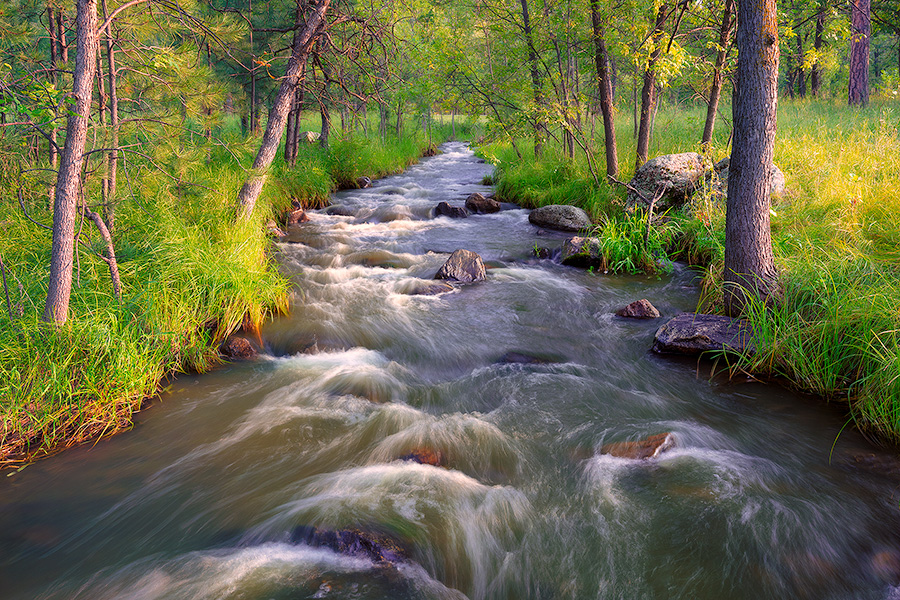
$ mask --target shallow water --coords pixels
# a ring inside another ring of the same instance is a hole
[[[613,316],[614,309],[646,297],[668,318],[697,304],[695,276],[683,267],[666,277],[617,277],[590,273],[531,258],[534,246],[559,247],[565,236],[531,227],[524,209],[454,220],[429,216],[442,199],[459,206],[489,171],[463,144],[450,143],[441,154],[364,190],[341,192],[332,199],[355,216],[331,216],[319,211],[278,246],[282,268],[296,283],[292,314],[263,330],[266,351],[259,362],[236,364],[207,375],[180,377],[129,433],[37,463],[0,483],[0,598],[108,599],[429,598],[577,599],[586,598],[900,598],[900,486],[900,480],[861,467],[856,456],[879,452],[844,426],[837,410],[776,386],[712,376],[710,363],[654,356],[648,349],[660,321],[626,321]],[[393,567],[294,541],[293,531],[302,526],[360,529],[390,536],[408,550],[410,561]],[[489,265],[487,281],[435,296],[409,294],[429,281],[450,253],[459,247],[478,252]],[[598,454],[606,443],[639,439],[672,431],[676,447],[651,461],[635,461]],[[442,453],[447,469],[395,460],[422,447]],[[497,362],[510,350],[554,358],[550,363],[528,365]]]

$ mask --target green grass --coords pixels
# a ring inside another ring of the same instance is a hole
[[[900,292],[900,179],[900,101],[876,100],[867,108],[850,108],[839,102],[781,101],[774,160],[786,174],[788,192],[773,201],[772,230],[774,250],[784,289],[784,301],[773,307],[752,306],[748,315],[755,327],[757,354],[741,359],[737,367],[749,372],[784,377],[792,386],[845,402],[858,427],[900,443],[900,311],[896,307]],[[710,194],[697,194],[691,203],[656,220],[663,227],[647,246],[639,236],[642,219],[623,216],[624,191],[604,182],[595,186],[583,153],[570,160],[552,146],[540,161],[529,156],[520,162],[509,144],[498,142],[485,145],[480,152],[498,166],[494,177],[501,197],[530,207],[559,202],[582,206],[594,220],[612,271],[656,270],[667,263],[660,256],[697,265],[705,274],[699,311],[721,311],[724,244],[724,203]],[[661,108],[650,155],[699,150],[704,108]],[[622,118],[617,122],[621,179],[627,181],[633,173],[634,147],[630,119]],[[709,158],[717,160],[729,154],[727,126],[720,119]],[[603,169],[602,130],[597,133],[595,162]],[[528,149],[528,140],[520,141],[519,149]]]
[[[288,283],[276,270],[262,223],[297,200],[307,206],[321,205],[340,184],[364,174],[373,178],[397,171],[416,160],[428,144],[422,134],[368,141],[359,138],[335,139],[329,151],[304,143],[297,165],[289,169],[279,158],[252,220],[235,220],[235,199],[259,141],[242,137],[232,123],[208,146],[203,138],[160,130],[154,135],[130,131],[130,139],[153,138],[152,162],[134,157],[120,170],[115,242],[123,288],[121,302],[114,297],[106,264],[90,252],[101,249],[97,234],[85,223],[81,238],[88,244],[78,250],[69,321],[58,329],[40,321],[46,293],[50,243],[50,234],[27,220],[16,202],[22,140],[8,134],[0,143],[0,219],[5,233],[0,239],[0,256],[6,266],[12,309],[7,311],[5,296],[0,301],[0,466],[20,463],[130,427],[133,412],[157,392],[171,373],[208,370],[221,362],[216,347],[227,335],[242,327],[252,330],[266,319],[287,309]],[[41,170],[24,174],[23,199],[31,217],[46,224],[52,221],[46,195],[49,182]],[[86,197],[98,199],[99,176],[88,178]]]

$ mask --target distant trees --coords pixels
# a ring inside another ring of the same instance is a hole
[[[724,297],[726,314],[739,316],[752,298],[767,299],[777,292],[778,279],[771,242],[770,221],[770,197],[776,124],[779,57],[779,35],[775,0],[763,0],[759,2],[738,1],[737,34],[738,60],[733,100],[734,138],[729,170],[726,210]]]

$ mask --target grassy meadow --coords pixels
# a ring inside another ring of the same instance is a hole
[[[757,354],[742,358],[734,368],[759,375],[787,378],[792,386],[847,403],[852,420],[863,430],[895,443],[900,442],[900,203],[900,101],[875,101],[868,108],[848,108],[844,103],[824,101],[780,101],[774,162],[786,173],[788,192],[772,202],[773,245],[784,288],[784,300],[776,308],[754,307],[748,315],[755,327]],[[486,144],[480,152],[498,166],[495,178],[499,196],[531,206],[559,203],[578,204],[592,216],[612,270],[638,272],[665,269],[666,259],[685,260],[703,270],[703,293],[698,311],[715,312],[721,308],[724,240],[724,203],[710,194],[698,193],[690,204],[659,219],[646,247],[639,231],[645,221],[642,214],[623,215],[625,190],[605,182],[596,187],[583,152],[570,161],[561,155],[558,143],[538,161],[531,156],[528,139],[518,142],[526,159],[520,162],[508,143]],[[663,108],[658,113],[650,155],[699,150],[705,107]],[[634,142],[631,119],[622,114],[617,126],[622,181],[627,181],[634,172]],[[729,128],[720,117],[709,157],[713,162],[730,155]],[[603,177],[602,122],[596,120],[596,168]]]
[[[278,158],[252,220],[235,220],[236,197],[260,140],[243,136],[234,121],[208,140],[187,130],[141,129],[122,132],[123,144],[142,143],[141,156],[126,154],[119,169],[114,239],[123,288],[120,302],[113,294],[107,266],[96,254],[104,248],[90,221],[75,224],[81,244],[76,253],[69,323],[58,329],[41,322],[49,273],[50,233],[34,223],[52,224],[48,191],[53,183],[45,164],[26,161],[26,140],[6,132],[0,139],[0,220],[5,234],[0,237],[0,257],[5,268],[5,292],[0,301],[0,466],[12,466],[129,427],[132,413],[160,390],[170,375],[185,371],[204,371],[221,362],[216,347],[230,333],[242,327],[251,329],[288,306],[288,282],[277,273],[263,225],[296,200],[310,207],[324,204],[330,192],[362,175],[375,178],[401,170],[416,160],[429,145],[429,138],[420,130],[380,139],[334,135],[328,152],[313,144],[302,144],[296,167],[288,167]],[[89,169],[84,193],[89,205],[99,203],[100,171]],[[309,115],[303,126],[316,132],[318,117]],[[434,140],[448,134],[448,128],[433,128]]]

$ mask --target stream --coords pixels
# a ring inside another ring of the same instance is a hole
[[[47,459],[0,480],[0,599],[18,599],[460,599],[900,599],[900,472],[889,452],[872,447],[848,426],[838,408],[779,387],[716,373],[711,362],[656,356],[649,351],[656,327],[679,312],[694,310],[699,293],[695,273],[679,265],[666,276],[614,276],[580,270],[532,257],[535,246],[559,247],[566,236],[529,225],[526,211],[507,204],[500,213],[457,219],[430,216],[440,200],[459,206],[471,192],[490,193],[480,182],[492,170],[463,144],[452,142],[405,173],[333,195],[331,213],[316,211],[277,245],[280,267],[295,283],[291,314],[264,327],[265,351],[257,361],[232,364],[208,374],[179,376],[127,433]],[[310,529],[365,531],[396,542],[407,558],[389,564],[309,540]],[[421,294],[449,254],[460,247],[479,253],[488,267],[487,280],[435,295]],[[675,446],[652,460],[631,460],[600,453],[602,446],[670,432]],[[641,297],[650,300],[664,316],[647,322],[618,318],[613,311]],[[423,449],[439,454],[444,467],[397,459]],[[542,358],[534,363],[502,360],[510,351]]]

